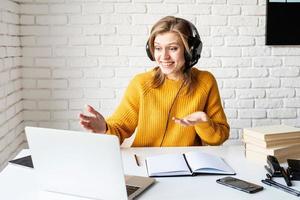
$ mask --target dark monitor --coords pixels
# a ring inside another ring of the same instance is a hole
[[[271,2],[267,1],[267,5],[266,28],[266,45],[300,45],[300,3],[292,2]]]

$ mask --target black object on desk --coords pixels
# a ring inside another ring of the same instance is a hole
[[[260,191],[263,190],[263,187],[259,185],[254,184],[250,182],[239,179],[233,177],[227,176],[229,177],[226,177],[219,179],[216,180],[217,183],[230,187],[244,192],[251,193],[255,193]]]
[[[26,157],[17,158],[19,159],[10,160],[9,162],[11,163],[20,165],[25,166],[30,168],[34,168],[31,156],[24,156]]]
[[[293,180],[300,180],[300,160],[291,159],[287,159],[288,167],[288,169],[287,170],[290,175],[292,181]]]
[[[280,165],[276,157],[269,155],[268,154],[267,159],[268,166],[265,166],[265,169],[270,173],[271,177],[283,177],[287,185],[288,186],[292,186],[292,185],[289,173],[282,167]]]
[[[261,182],[268,185],[279,189],[288,193],[292,194],[296,196],[300,196],[300,191],[294,189],[276,182],[268,178],[265,179],[260,181],[263,181]]]

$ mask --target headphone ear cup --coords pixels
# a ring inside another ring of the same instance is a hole
[[[197,63],[201,56],[202,47],[202,43],[201,40],[200,40],[197,38],[195,38],[196,40],[195,44],[192,47],[191,52],[192,56],[189,63],[191,67],[195,65]]]
[[[150,60],[154,61],[155,60],[152,55],[150,50],[149,43],[149,39],[146,44],[146,50],[147,56],[148,56]]]
[[[189,64],[187,65],[189,65],[192,59],[192,56],[194,56],[190,54],[186,51],[184,51],[184,54],[185,62]]]
[[[190,54],[186,51],[184,52],[185,64],[183,71],[184,72],[190,68],[191,68],[191,63],[192,55]]]
[[[192,23],[188,22],[189,23],[192,34],[193,35],[188,38],[188,42],[191,53],[190,59],[188,65],[189,63],[190,67],[194,66],[198,61],[201,56],[202,46],[202,44],[199,33],[198,33],[197,29]]]

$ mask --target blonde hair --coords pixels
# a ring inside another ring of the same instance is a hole
[[[188,38],[193,35],[190,27],[190,23],[186,20],[181,18],[177,18],[173,16],[168,16],[161,19],[152,27],[150,35],[148,41],[149,50],[153,58],[154,58],[154,41],[157,35],[162,34],[168,32],[173,32],[178,34],[183,43],[185,50],[185,54],[187,54],[191,55],[191,53],[188,42]],[[195,86],[196,81],[194,77],[192,76],[191,72],[191,68],[185,66],[182,71],[184,76],[184,83],[187,88],[187,93],[191,93],[196,85]],[[165,79],[165,75],[162,72],[159,67],[155,67],[155,73],[152,82],[152,87],[157,88],[161,85],[162,85]]]

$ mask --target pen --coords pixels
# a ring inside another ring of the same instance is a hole
[[[299,193],[300,193],[299,191],[295,190],[294,189],[281,184],[274,181],[275,180],[268,179],[266,179],[264,180],[271,184],[276,185],[279,187],[280,187],[287,190],[293,191]]]
[[[291,188],[288,188],[283,185],[279,184],[275,184],[276,182],[274,183],[267,180],[261,180],[261,182],[270,186],[274,187],[278,189],[280,189],[286,192],[296,196],[300,196],[300,195],[299,191],[295,190]],[[282,187],[283,186],[285,187]]]
[[[140,166],[140,164],[138,160],[138,158],[136,154],[134,154],[134,156],[137,166]]]

